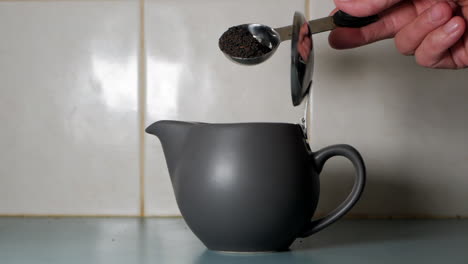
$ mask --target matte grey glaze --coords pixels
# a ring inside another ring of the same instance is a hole
[[[355,149],[347,145],[337,145],[328,147],[314,153],[310,151],[300,126],[295,124],[275,123],[206,124],[175,121],[159,121],[148,127],[145,132],[158,136],[161,141],[166,158],[177,202],[181,212],[188,225],[194,233],[209,249],[223,251],[247,252],[260,251],[280,251],[288,249],[296,238],[310,235],[324,228],[337,220],[352,208],[361,195],[365,181],[365,168],[361,157]],[[325,162],[330,158],[338,155],[344,156],[351,160],[357,171],[355,184],[347,200],[327,217],[311,222],[319,197],[319,174]]]

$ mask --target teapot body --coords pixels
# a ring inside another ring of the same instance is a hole
[[[178,159],[171,172],[171,179],[179,208],[187,224],[193,232],[209,249],[221,251],[249,252],[286,250],[297,237],[301,236],[310,223],[318,202],[319,192],[319,179],[312,155],[304,138],[300,125],[281,123],[241,123],[239,124],[199,124],[192,126],[186,135]],[[166,148],[163,141],[164,153]]]

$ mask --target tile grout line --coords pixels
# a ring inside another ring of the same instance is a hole
[[[127,214],[129,215],[121,214],[34,214],[28,213],[30,214],[0,214],[0,218],[5,218],[9,217],[16,218],[140,218],[140,214]]]
[[[145,217],[145,135],[144,128],[145,130],[146,108],[146,91],[147,87],[146,82],[146,56],[145,33],[145,0],[140,0],[139,17],[139,26],[140,30],[139,37],[139,70],[138,74],[139,78],[138,83],[138,102],[139,132],[139,199],[139,213],[140,217]]]

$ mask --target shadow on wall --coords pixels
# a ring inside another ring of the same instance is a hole
[[[412,241],[416,243],[421,243],[421,241],[442,241],[448,238],[452,239],[455,237],[464,237],[460,232],[460,227],[448,230],[444,227],[450,222],[455,224],[458,220],[401,220],[381,221],[356,219],[354,220],[343,221],[308,238],[296,240],[290,248],[297,252],[304,250],[321,252],[322,249],[329,249],[347,247],[353,247],[366,244],[374,246],[378,244],[394,245],[399,243]],[[356,253],[355,249],[352,249],[351,256]]]
[[[399,54],[395,49],[392,41],[385,41],[353,50],[339,51],[325,48],[326,39],[319,36],[318,47],[325,50],[317,51],[314,90],[314,108],[311,138],[314,151],[329,144],[347,143],[356,147],[364,157],[368,170],[368,184],[361,200],[351,214],[366,216],[447,216],[468,215],[468,204],[460,201],[468,200],[466,189],[468,182],[468,124],[466,116],[468,112],[468,70],[439,70],[420,67],[414,61],[414,57],[406,57]],[[330,211],[345,198],[352,186],[353,172],[352,165],[335,158],[327,164],[324,172],[321,176],[322,184],[322,193],[318,213],[324,213]]]
[[[427,212],[431,210],[431,204],[424,202],[432,200],[430,190],[422,186],[415,185],[408,181],[403,181],[393,175],[403,176],[405,178],[411,178],[411,174],[406,174],[397,167],[387,171],[376,168],[368,169],[368,176],[365,189],[360,200],[347,216],[349,218],[360,217],[358,218],[389,217],[404,217],[433,216],[433,214]],[[317,215],[322,216],[326,214],[338,206],[346,197],[349,193],[353,184],[354,174],[352,171],[352,165],[346,164],[347,169],[343,170],[337,164],[335,169],[331,168],[326,168],[321,176],[321,194],[317,211]],[[339,161],[335,161],[332,163],[339,163]],[[331,163],[328,167],[333,166]]]

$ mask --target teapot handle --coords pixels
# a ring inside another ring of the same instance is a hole
[[[362,157],[356,149],[349,145],[339,144],[341,145],[334,145],[326,147],[314,153],[312,153],[316,168],[319,174],[321,172],[324,165],[329,158],[336,156],[343,156],[351,161],[356,171],[356,175],[354,185],[351,192],[342,204],[341,204],[327,216],[316,220],[311,221],[304,232],[300,237],[307,237],[321,230],[335,222],[348,212],[355,204],[359,199],[364,189],[366,177],[366,169]]]

